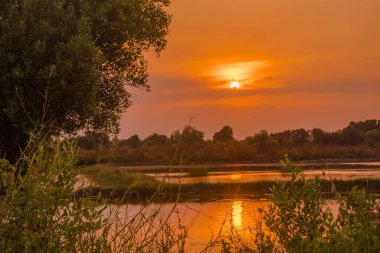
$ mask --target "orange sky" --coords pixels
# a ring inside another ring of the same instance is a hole
[[[237,138],[252,135],[262,129],[272,132],[286,129],[319,127],[328,130],[333,130],[344,127],[348,122],[380,117],[380,0],[191,0],[173,0],[169,11],[173,16],[167,47],[157,59],[152,52],[148,54],[151,93],[147,93],[136,89],[128,89],[134,96],[134,104],[126,112],[121,123],[121,139],[136,133],[143,137],[155,132],[170,135],[175,129],[181,129],[192,119],[191,125],[206,132],[207,139],[227,124],[232,127]],[[227,88],[232,80],[240,82],[240,90]]]

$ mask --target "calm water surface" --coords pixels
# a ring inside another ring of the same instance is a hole
[[[380,166],[380,162],[352,162],[348,163],[343,163],[341,164],[354,165],[358,165],[373,166]]]
[[[175,211],[169,219],[169,224],[174,226],[178,225],[178,216],[180,219],[180,223],[188,228],[188,238],[186,241],[186,249],[190,252],[199,252],[207,246],[209,242],[219,234],[226,236],[230,234],[231,229],[235,229],[246,241],[254,238],[249,231],[249,227],[254,227],[259,217],[258,208],[266,208],[269,200],[257,200],[235,199],[203,203],[180,203],[175,207]],[[148,212],[155,208],[160,208],[160,213],[164,215],[169,212],[173,208],[174,204],[165,204],[157,205],[153,204],[145,211]],[[132,217],[141,210],[142,205],[130,205],[125,209],[128,213],[128,217]],[[329,203],[330,208],[337,211],[337,204]],[[216,252],[219,247],[218,244],[215,248]]]
[[[174,226],[178,225],[180,217],[180,223],[188,228],[188,238],[186,241],[186,249],[190,252],[199,252],[207,246],[209,242],[217,236],[221,232],[222,235],[228,235],[232,228],[236,230],[243,235],[249,236],[248,227],[254,225],[258,218],[258,208],[264,208],[268,204],[268,200],[227,200],[204,203],[180,203],[175,207],[175,211],[169,219],[169,224]],[[160,212],[164,215],[170,212],[174,204],[163,204],[159,205],[152,205],[151,208],[160,208]],[[129,214],[129,217],[133,217],[134,214],[138,213],[141,208],[141,205],[131,205],[126,209]],[[149,207],[146,212],[150,212]]]
[[[207,246],[209,242],[219,234],[224,235],[230,234],[231,229],[234,229],[243,236],[246,241],[253,237],[249,230],[250,227],[254,227],[259,217],[258,209],[267,207],[268,200],[231,199],[220,201],[201,203],[190,202],[177,204],[174,209],[175,211],[168,221],[170,225],[176,226],[180,223],[188,228],[188,238],[186,241],[186,249],[190,252],[199,252]],[[183,173],[172,173],[168,175],[157,173],[148,174],[160,180],[168,181],[174,183],[190,183],[202,181],[206,181],[211,183],[224,182],[247,182],[265,180],[277,180],[282,179],[281,173],[277,171],[244,171],[240,172],[221,172],[209,173],[208,177],[189,178]],[[333,179],[350,180],[366,178],[380,179],[380,169],[346,169],[342,170],[309,170],[304,172],[307,178],[313,178],[317,175],[324,179]],[[152,204],[146,209],[146,213],[159,208],[160,218],[165,217],[172,209],[174,204]],[[141,209],[142,205],[129,205],[125,207],[122,215],[131,220]],[[334,214],[337,215],[338,205],[333,202],[328,202],[328,207],[332,209]]]
[[[277,171],[243,171],[239,172],[211,172],[208,176],[202,177],[186,177],[186,173],[172,173],[168,174],[160,173],[152,173],[147,175],[152,176],[159,180],[168,182],[173,183],[195,183],[200,181],[204,182],[215,183],[224,182],[222,183],[241,182],[251,182],[265,180],[274,181],[283,179],[281,172]],[[306,178],[313,178],[318,175],[321,179],[337,179],[342,180],[369,179],[380,179],[380,169],[345,169],[343,170],[308,170],[304,171]]]

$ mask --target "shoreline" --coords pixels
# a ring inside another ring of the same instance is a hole
[[[230,199],[268,199],[271,195],[270,189],[273,185],[275,181],[255,181],[257,182],[235,183],[202,183],[180,184],[171,184],[163,183],[148,187],[142,185],[138,187],[113,187],[91,186],[77,190],[74,194],[77,197],[86,196],[95,198],[100,194],[108,201],[118,203],[137,203],[156,202],[160,203],[165,202],[206,202]],[[369,193],[375,195],[376,199],[380,197],[380,180],[376,179],[359,179],[350,181],[336,180],[320,180],[322,192],[327,199],[338,193],[344,195],[353,187],[364,188]],[[336,192],[331,191],[333,186]]]
[[[130,172],[149,173],[178,173],[200,168],[206,169],[210,172],[225,172],[248,171],[279,171],[283,168],[280,163],[237,163],[215,164],[196,164],[174,165],[128,165],[107,163],[105,164],[97,164],[103,166],[108,166],[114,169]],[[380,169],[380,161],[374,161],[364,160],[360,161],[331,162],[326,161],[295,161],[293,164],[300,167],[304,170],[325,169],[325,170],[344,169]],[[78,168],[96,166],[98,165],[82,165]]]

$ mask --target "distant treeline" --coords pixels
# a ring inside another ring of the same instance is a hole
[[[80,163],[111,162],[133,164],[166,164],[175,162],[190,163],[235,162],[267,162],[280,160],[284,153],[288,153],[291,158],[297,160],[344,158],[380,158],[380,120],[365,120],[367,121],[352,122],[344,128],[336,131],[330,132],[317,128],[311,130],[301,129],[290,130],[274,133],[268,133],[265,129],[242,140],[236,140],[233,135],[233,129],[229,126],[225,126],[219,131],[214,134],[212,140],[205,140],[203,132],[191,126],[185,126],[182,131],[177,130],[170,136],[155,133],[142,140],[138,135],[134,135],[127,139],[118,140],[118,139],[111,140],[108,135],[90,134],[83,136],[77,137],[77,142],[80,149]]]

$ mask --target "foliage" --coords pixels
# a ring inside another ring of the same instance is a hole
[[[142,141],[139,137],[138,135],[133,135],[128,139],[126,140],[125,144],[129,146],[130,147],[135,149],[140,147],[142,145]]]
[[[277,147],[278,145],[277,141],[276,141],[269,135],[267,131],[263,130],[261,131],[253,136],[254,137],[248,137],[244,140],[249,144],[254,146],[258,152],[263,153],[263,152],[267,152]]]
[[[182,164],[184,160],[188,160],[201,150],[204,145],[204,132],[198,130],[194,127],[187,125],[181,132],[177,130],[171,135],[170,140],[171,144],[175,150],[174,157],[172,158],[172,162],[177,162],[180,164]]]
[[[147,137],[143,140],[143,144],[146,145],[152,146],[155,145],[164,145],[168,143],[169,142],[169,138],[166,136],[161,134],[153,133],[153,134]]]
[[[227,125],[226,125],[219,131],[214,134],[213,139],[214,142],[223,142],[230,141],[234,140],[233,135],[233,131],[231,127]]]
[[[109,147],[111,143],[110,139],[108,135],[103,133],[88,133],[88,134],[84,136],[80,136],[76,138],[76,141],[79,148],[90,149],[96,149],[101,146],[104,147]]]
[[[335,202],[339,205],[338,214],[334,217],[333,211],[328,206],[328,201],[324,199],[321,190],[319,177],[312,180],[306,180],[301,169],[292,165],[286,156],[283,162],[284,168],[284,175],[290,175],[290,180],[276,182],[271,189],[272,195],[267,209],[259,210],[262,214],[262,218],[252,230],[252,242],[241,241],[236,245],[237,240],[224,242],[223,247],[224,252],[378,252],[380,248],[380,206],[373,196],[355,187],[344,197],[337,193]]]
[[[112,144],[102,150],[98,146],[92,149],[87,148],[81,144],[80,163],[113,162],[129,164],[166,164],[171,161],[174,153],[179,150],[183,163],[234,162],[238,163],[275,162],[282,158],[283,153],[287,153],[296,160],[329,159],[346,159],[365,158],[380,159],[379,146],[377,145],[378,129],[373,129],[366,132],[362,132],[353,127],[354,122],[345,128],[334,132],[327,132],[321,129],[315,128],[310,131],[304,129],[292,130],[269,134],[267,131],[263,130],[242,140],[232,140],[231,130],[226,141],[219,141],[205,140],[204,132],[188,125],[181,131],[177,130],[169,138],[162,134],[152,134],[141,141],[137,134],[125,140],[114,140]],[[350,143],[354,143],[358,133],[365,141],[355,145]],[[371,129],[372,124],[362,129]],[[214,134],[219,137],[221,130]],[[350,137],[350,131],[354,133]],[[352,130],[343,130],[348,128]]]
[[[355,129],[360,132],[366,132],[377,129],[380,130],[380,120],[372,119],[370,120],[354,122],[350,122],[349,127]]]
[[[131,216],[128,206],[106,205],[100,194],[94,198],[86,197],[86,195],[73,195],[74,190],[80,186],[76,185],[77,179],[77,170],[74,165],[76,160],[76,150],[71,142],[58,142],[45,141],[39,136],[32,136],[20,160],[14,166],[5,160],[0,160],[0,186],[1,190],[0,201],[0,252],[9,252],[169,252],[172,248],[177,247],[179,252],[183,252],[184,239],[186,235],[186,229],[182,226],[169,226],[168,219],[175,210],[175,205],[165,214],[159,214],[160,206],[151,208],[143,205],[138,213]],[[20,166],[29,168],[24,176],[17,175],[17,169]]]
[[[211,168],[207,166],[192,166],[188,168],[177,167],[173,167],[158,169],[138,169],[134,171],[130,171],[126,169],[121,169],[111,165],[98,165],[94,166],[86,166],[80,167],[80,173],[86,175],[94,184],[86,188],[92,196],[96,197],[100,191],[104,197],[110,200],[122,200],[126,202],[139,203],[143,202],[155,195],[159,195],[164,198],[154,200],[157,202],[167,201],[176,201],[178,191],[180,190],[182,200],[197,198],[204,200],[209,200],[216,197],[221,198],[229,198],[232,196],[266,197],[272,193],[270,189],[273,185],[274,181],[270,180],[264,180],[247,182],[209,183],[207,177]],[[323,197],[330,196],[332,183],[336,192],[344,193],[356,187],[365,188],[368,193],[376,194],[380,194],[380,180],[376,179],[336,180],[332,180],[320,179],[320,190],[324,193]],[[186,173],[183,177],[192,178],[190,183],[181,182],[177,184],[179,177],[174,176],[174,181],[168,176],[168,171],[175,173]],[[152,176],[143,173],[160,173],[162,181],[161,183]],[[156,192],[159,186],[161,192]],[[128,197],[126,198],[126,193],[128,193]],[[236,166],[234,169],[239,170]],[[229,171],[230,167],[225,170]],[[221,171],[219,167],[217,171]]]
[[[163,9],[169,5],[169,0],[117,0],[101,1],[85,0],[81,1],[59,0],[4,0],[0,4],[0,154],[14,161],[18,158],[21,149],[28,138],[28,132],[43,121],[55,126],[48,131],[54,135],[61,133],[75,133],[79,130],[83,130],[107,133],[117,133],[120,115],[131,103],[129,93],[125,90],[125,86],[134,86],[149,90],[147,83],[147,64],[143,54],[150,49],[154,49],[157,54],[165,47],[170,17]]]
[[[380,148],[380,131],[379,129],[376,129],[366,132],[365,137],[366,142],[369,146],[377,148]]]
[[[73,252],[81,248],[84,252],[93,252],[96,248],[101,252],[107,250],[107,243],[97,235],[97,231],[106,224],[106,220],[101,218],[103,208],[99,208],[99,202],[86,199],[76,199],[72,202],[72,194],[76,181],[76,171],[74,167],[75,159],[75,151],[69,143],[62,144],[52,143],[48,146],[36,140],[31,140],[20,161],[14,167],[3,163],[1,170],[1,186],[3,193],[0,198],[0,248],[2,252]],[[24,177],[17,175],[17,166],[27,166],[28,170]]]
[[[107,188],[108,187],[116,188],[123,187],[124,191],[127,192],[131,190],[142,187],[147,188],[154,190],[159,186],[159,182],[152,177],[139,173],[130,172],[123,170],[102,165],[98,165],[91,167],[81,167],[80,172],[90,178],[92,182],[101,187]]]
[[[276,133],[271,134],[271,137],[275,140],[281,145],[296,146],[301,146],[306,144],[310,142],[311,138],[311,137],[308,131],[304,129],[297,129],[293,130],[287,130],[282,132]]]
[[[178,130],[173,133],[170,138],[172,143],[175,143],[179,145],[189,146],[201,143],[205,142],[204,141],[204,132],[198,130],[194,127],[193,127],[189,125],[185,126],[181,133]]]
[[[273,195],[267,211],[264,214],[264,221],[270,232],[275,235],[275,241],[270,241],[274,248],[278,247],[278,251],[284,250],[287,252],[295,252],[296,249],[299,252],[312,252],[316,250],[315,245],[321,243],[325,234],[332,228],[330,224],[333,220],[333,216],[329,209],[325,210],[323,208],[326,204],[321,192],[319,178],[312,180],[306,180],[300,168],[294,167],[286,157],[283,162],[284,168],[284,175],[291,175],[290,180],[277,182],[271,189]]]
[[[363,143],[364,141],[364,139],[361,133],[356,129],[350,126],[348,126],[340,131],[341,138],[340,143],[350,145],[358,145]]]

